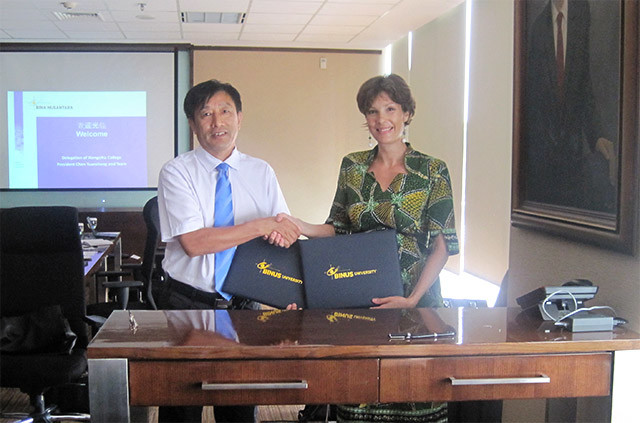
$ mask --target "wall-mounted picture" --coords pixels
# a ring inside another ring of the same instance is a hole
[[[512,221],[514,225],[534,229],[628,253],[633,255],[638,227],[638,43],[639,8],[637,1],[611,0],[525,0],[515,2],[514,147]]]

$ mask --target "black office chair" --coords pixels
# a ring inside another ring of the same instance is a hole
[[[122,309],[138,310],[143,309],[157,309],[155,297],[160,284],[164,281],[164,273],[161,267],[162,250],[160,246],[160,232],[157,197],[152,197],[145,205],[143,209],[143,216],[147,230],[147,234],[142,262],[123,265],[123,271],[112,271],[98,272],[97,276],[102,276],[110,278],[117,277],[131,277],[135,280],[111,281],[103,282],[104,287],[129,290],[138,287],[142,289],[141,297],[135,301],[125,301],[99,303],[89,305],[87,309],[88,314],[108,317],[113,310]]]
[[[20,207],[2,210],[0,214],[0,233],[1,255],[0,314],[2,322],[2,345],[0,375],[0,386],[17,388],[28,394],[34,410],[32,414],[33,421],[47,422],[55,420],[88,420],[88,414],[75,415],[52,416],[53,407],[46,408],[44,394],[49,388],[80,381],[87,369],[87,347],[88,341],[85,311],[84,270],[83,254],[78,229],[78,211],[71,207]]]

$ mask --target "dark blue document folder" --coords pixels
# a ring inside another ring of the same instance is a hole
[[[233,295],[244,297],[273,307],[284,308],[289,304],[295,303],[300,307],[306,307],[305,302],[300,259],[299,242],[294,243],[290,248],[283,248],[272,245],[261,238],[257,238],[237,247],[229,272],[223,286],[223,291]]]
[[[304,286],[307,308],[360,308],[374,306],[371,299],[392,296],[403,296],[403,286],[401,277],[395,230],[384,230],[299,241],[301,251]]]

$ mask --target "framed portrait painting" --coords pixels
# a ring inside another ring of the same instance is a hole
[[[636,0],[521,0],[515,2],[514,122],[513,157],[512,224],[592,244],[630,254],[635,254],[638,232],[639,136],[639,41],[640,9]]]

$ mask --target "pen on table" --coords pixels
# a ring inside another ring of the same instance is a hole
[[[442,337],[451,337],[455,336],[455,332],[451,331],[446,332],[442,332],[438,333],[437,332],[425,334],[413,334],[409,333],[403,334],[397,334],[389,333],[388,336],[390,340],[401,340],[424,339],[436,339]]]

